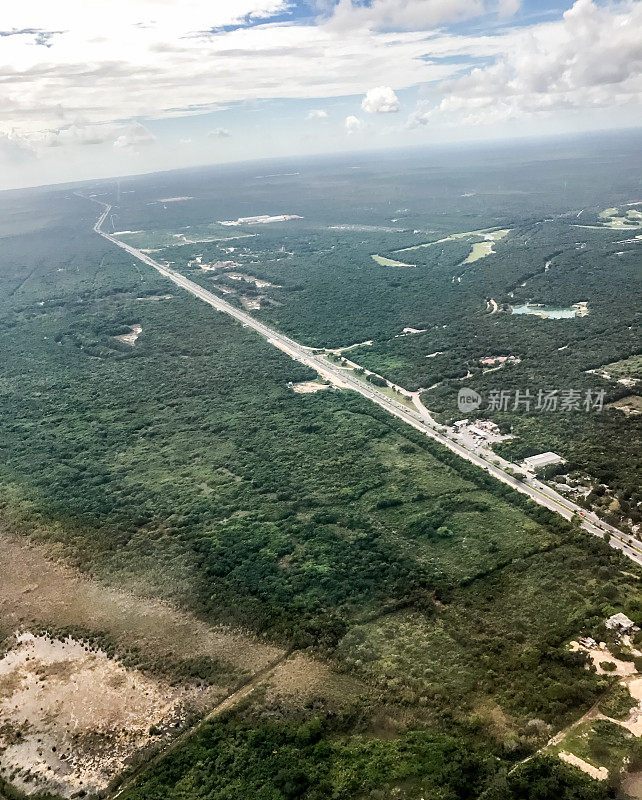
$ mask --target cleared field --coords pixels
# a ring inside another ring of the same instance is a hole
[[[395,267],[416,267],[416,265],[403,262],[391,259],[374,253],[371,257],[375,262],[382,266]]]
[[[618,380],[623,379],[642,380],[642,354],[637,354],[625,359],[607,364],[600,368],[599,373],[607,375],[611,378]]]

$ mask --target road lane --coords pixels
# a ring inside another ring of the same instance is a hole
[[[315,355],[312,350],[273,329],[177,272],[156,261],[146,254],[101,229],[111,209],[111,205],[76,193],[105,207],[94,227],[96,233],[127,252],[133,257],[156,270],[178,286],[217,309],[235,318],[245,326],[253,329],[293,358],[305,364],[337,385],[352,389],[395,416],[518,491],[526,495],[539,504],[570,520],[576,514],[582,519],[581,527],[593,535],[602,537],[607,533],[611,536],[609,544],[642,566],[642,542],[601,520],[593,513],[572,502],[535,478],[517,479],[507,471],[517,466],[493,454],[487,457],[471,450],[455,438],[456,434],[415,409],[411,409],[382,393],[374,386],[359,380],[335,365],[324,356]]]

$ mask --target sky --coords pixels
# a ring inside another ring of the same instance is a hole
[[[55,183],[249,159],[547,135],[640,126],[642,114],[642,0],[291,0],[23,0],[4,4],[0,16],[0,189]]]

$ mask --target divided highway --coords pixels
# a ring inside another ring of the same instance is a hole
[[[380,407],[484,470],[541,505],[569,519],[576,513],[582,519],[581,526],[590,533],[601,537],[608,532],[611,545],[642,566],[642,543],[633,537],[606,523],[535,478],[517,479],[507,471],[516,466],[492,454],[487,456],[474,452],[457,440],[453,431],[437,424],[428,416],[415,409],[411,409],[380,391],[373,385],[359,380],[324,357],[271,328],[175,271],[159,263],[146,254],[102,230],[102,226],[112,206],[79,194],[106,207],[94,227],[94,231],[138,260],[158,271],[178,286],[217,309],[235,318],[245,326],[254,329],[272,344],[339,386],[352,389]]]

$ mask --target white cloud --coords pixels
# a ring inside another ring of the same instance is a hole
[[[120,124],[83,125],[78,123],[56,129],[45,131],[30,137],[33,144],[45,147],[98,145],[108,142],[114,143],[119,136],[126,136],[131,126]]]
[[[34,34],[19,34],[0,37],[0,105],[4,124],[23,133],[54,129],[78,123],[96,124],[134,118],[175,117],[241,101],[275,98],[323,98],[360,94],[364,85],[390,84],[402,87],[425,81],[434,81],[456,74],[452,65],[432,64],[420,60],[428,48],[423,33],[383,33],[359,29],[346,33],[324,25],[272,23],[215,32],[209,29],[223,24],[231,16],[220,13],[219,3],[191,0],[191,13],[182,20],[182,4],[170,3],[155,23],[138,24],[151,0],[130,0],[122,20],[115,10],[99,17],[80,14],[77,21],[69,10],[76,0],[59,0],[54,4],[42,4],[42,15],[19,15],[14,9],[4,25],[26,27],[54,25],[55,16],[48,8],[60,9],[60,20],[53,30],[64,31],[49,38],[50,47],[34,46]],[[175,29],[171,24],[170,6],[177,19]],[[32,9],[35,0],[21,4]],[[200,3],[201,15],[193,13]]]
[[[218,157],[240,158],[296,151],[304,127],[317,148],[322,139],[302,119],[323,120],[331,98],[352,97],[353,109],[369,85],[360,113],[345,118],[345,130],[353,134],[365,128],[366,115],[401,110],[395,92],[418,86],[420,101],[393,139],[400,144],[427,133],[432,140],[449,137],[448,126],[473,126],[525,119],[523,133],[544,130],[539,120],[572,120],[565,129],[636,124],[642,90],[642,0],[578,0],[561,18],[547,22],[502,24],[519,6],[518,0],[326,0],[327,12],[320,20],[270,21],[271,14],[286,14],[292,0],[112,0],[105,13],[96,14],[97,0],[25,0],[2,8],[0,63],[1,152],[31,161],[36,180],[121,172],[130,165],[150,169],[204,162],[214,152],[197,127],[177,118],[218,111],[240,103],[239,113],[254,103],[255,117],[240,136],[235,135],[215,150]],[[125,121],[174,117],[168,138],[156,147],[143,147],[154,139],[141,124]],[[323,147],[345,147],[341,126],[323,126]],[[11,178],[0,168],[2,185],[19,184],[32,167],[15,168]],[[448,29],[447,24],[491,13],[471,26]],[[353,136],[355,146],[370,146],[366,136]],[[195,138],[192,147],[179,147],[179,137]],[[307,113],[287,100],[305,98]],[[386,128],[372,124],[381,136],[392,136]],[[223,115],[210,125],[229,122]]]
[[[231,138],[231,132],[226,128],[222,127],[218,127],[208,132],[208,136],[212,138]]]
[[[389,113],[399,111],[400,105],[398,98],[393,89],[388,86],[380,86],[369,90],[366,94],[361,104],[361,108],[368,113]]]
[[[24,162],[36,158],[36,150],[28,140],[12,131],[0,131],[0,164],[6,165]]]
[[[477,17],[493,6],[493,2],[486,3],[482,0],[373,0],[372,4],[354,3],[350,0],[340,0],[333,12],[329,24],[342,30],[357,27],[397,30],[418,30],[448,22],[452,22]]]
[[[445,84],[445,96],[438,109],[443,118],[473,125],[541,114],[548,115],[575,109],[604,108],[640,104],[642,85],[642,3],[635,0],[599,5],[591,0],[577,0],[561,20],[511,32],[508,38],[512,42],[492,65],[472,70],[470,74]]]
[[[358,132],[364,128],[364,124],[362,120],[353,115],[348,115],[345,120],[345,127],[348,134],[352,134]]]
[[[113,141],[113,148],[126,150],[132,152],[137,152],[139,147],[149,145],[154,143],[156,139],[150,131],[146,127],[139,123],[133,123],[130,125],[126,126],[125,130]]]
[[[3,4],[2,15],[2,26],[5,31],[26,31],[26,35],[35,38],[39,32],[58,32],[52,38],[70,31],[81,30],[95,37],[93,42],[87,42],[89,50],[92,44],[100,45],[122,30],[127,37],[129,28],[139,28],[157,32],[175,38],[185,34],[213,29],[241,23],[248,17],[258,20],[286,10],[289,4],[287,0],[193,0],[183,0],[179,3],[168,0],[110,0],[109,7],[97,8],[100,4],[75,0],[59,0],[55,4],[48,0],[25,0],[19,3]]]
[[[415,129],[420,128],[429,124],[430,120],[434,113],[434,109],[425,109],[423,104],[419,104],[417,108],[409,116],[404,126],[408,129]]]

